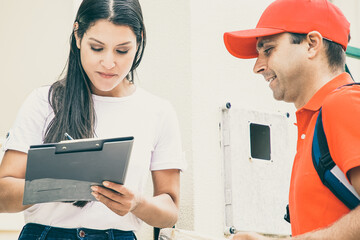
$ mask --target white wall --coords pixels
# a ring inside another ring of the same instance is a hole
[[[339,0],[333,0],[332,2],[340,8],[344,13],[351,25],[350,26],[351,39],[349,43],[349,45],[355,47],[360,48],[360,1],[356,0],[345,0],[347,1]],[[350,71],[356,81],[359,82],[360,80],[360,60],[352,58],[348,58],[347,63],[350,69]]]
[[[0,49],[2,57],[0,59],[0,80],[1,84],[0,93],[0,102],[2,106],[2,110],[6,115],[1,114],[0,131],[0,136],[4,137],[7,131],[10,127],[21,104],[30,91],[38,86],[51,83],[56,79],[64,67],[68,52],[68,40],[71,32],[73,19],[73,5],[72,1],[52,0],[54,1],[38,0],[31,1],[23,0],[12,1],[10,0],[2,0],[0,4]]]
[[[192,79],[192,129],[194,176],[194,212],[195,220],[194,230],[220,237],[223,231],[224,224],[223,201],[223,180],[222,169],[223,163],[219,135],[220,107],[228,101],[236,108],[247,108],[262,111],[274,111],[292,109],[292,106],[272,101],[272,95],[266,84],[262,78],[252,73],[253,60],[242,60],[234,58],[226,51],[223,41],[223,32],[231,31],[254,27],[262,11],[270,1],[262,1],[200,0],[191,2],[192,22],[191,43]]]
[[[170,100],[178,113],[183,140],[184,153],[188,163],[188,169],[182,175],[180,219],[176,226],[183,229],[192,230],[218,237],[223,235],[224,218],[223,175],[222,169],[223,163],[220,141],[219,123],[221,119],[220,108],[225,102],[231,102],[234,108],[245,108],[263,112],[290,112],[293,119],[295,110],[292,105],[274,101],[271,92],[263,79],[252,72],[253,60],[243,60],[235,58],[226,51],[222,38],[224,32],[254,27],[262,12],[272,0],[239,1],[233,0],[141,0],[148,36],[148,40],[143,61],[138,70],[139,84],[150,91]],[[14,120],[19,107],[29,92],[36,87],[53,82],[61,72],[68,54],[68,42],[74,18],[74,11],[80,0],[35,0],[31,1],[21,0],[16,1],[4,0],[0,2],[0,50],[3,56],[0,60],[0,100],[2,107],[0,126],[0,138],[4,136]],[[360,47],[360,37],[359,2],[355,0],[339,1],[334,3],[339,5],[352,23],[352,38],[351,45]],[[152,228],[145,226],[143,231],[139,233],[140,239],[150,239]],[[360,61],[354,62],[350,68],[360,80]],[[0,214],[0,223],[5,220],[4,215]],[[150,185],[147,192],[151,194]]]
[[[54,0],[50,1],[44,0],[36,0],[32,1],[24,0],[2,0],[0,3],[0,50],[1,54],[0,63],[0,101],[1,107],[0,134],[1,144],[8,130],[11,126],[15,118],[17,111],[27,95],[36,87],[54,82],[60,74],[65,64],[68,52],[68,40],[71,32],[73,19],[73,1]],[[17,239],[18,233],[23,224],[23,218],[22,213],[12,214],[8,214],[0,213],[0,239]],[[2,159],[2,152],[0,156]]]

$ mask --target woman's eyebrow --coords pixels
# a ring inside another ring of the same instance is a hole
[[[88,39],[91,40],[95,41],[100,44],[105,45],[104,43],[96,39],[91,37],[91,38]],[[128,42],[121,43],[115,46],[121,46],[126,45],[131,43],[131,41],[126,41]]]

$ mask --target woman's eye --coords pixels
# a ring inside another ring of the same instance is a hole
[[[124,50],[115,50],[120,54],[124,54],[128,53],[128,50],[122,51]]]
[[[92,50],[98,52],[104,49],[102,48],[91,47]]]

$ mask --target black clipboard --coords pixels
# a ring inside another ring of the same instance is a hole
[[[75,201],[97,201],[92,195],[90,187],[93,185],[102,185],[102,182],[106,180],[122,184],[124,184],[129,160],[134,139],[133,137],[120,137],[118,138],[73,140],[56,143],[37,145],[32,145],[28,152],[23,203],[24,205],[48,202]]]

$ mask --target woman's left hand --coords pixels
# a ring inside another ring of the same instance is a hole
[[[142,197],[124,186],[116,183],[106,181],[102,184],[106,187],[96,186],[91,186],[92,191],[92,195],[100,202],[101,202],[118,215],[123,216],[132,211],[138,206],[141,201]]]

